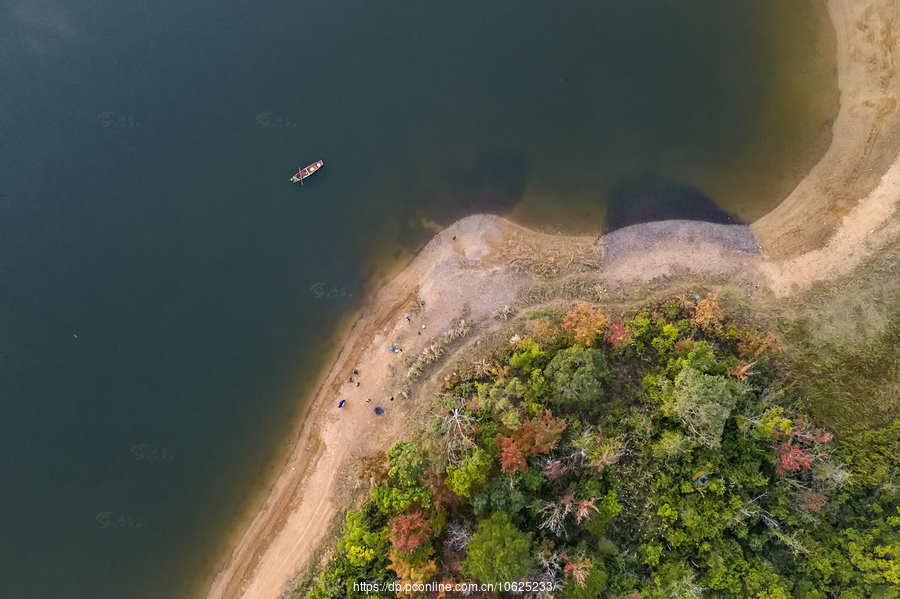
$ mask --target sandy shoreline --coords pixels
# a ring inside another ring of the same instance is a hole
[[[313,403],[297,443],[259,511],[209,588],[209,599],[274,598],[287,591],[286,582],[299,571],[318,544],[352,486],[352,466],[356,458],[402,434],[416,389],[413,384],[410,399],[400,397],[409,363],[462,318],[476,331],[492,322],[495,310],[526,305],[550,287],[558,294],[568,288],[597,300],[630,289],[642,289],[668,277],[688,273],[698,281],[725,280],[748,289],[767,288],[781,298],[803,290],[816,282],[844,276],[900,234],[900,219],[895,217],[900,196],[900,80],[894,48],[900,48],[900,0],[828,0],[828,9],[837,33],[841,105],[828,153],[781,205],[750,227],[671,221],[630,227],[601,238],[556,237],[530,232],[495,216],[472,216],[440,232],[405,270],[378,292],[353,327]],[[379,418],[371,410],[377,404],[387,411]],[[359,387],[347,380],[357,368]],[[402,355],[387,351],[391,345],[403,348]],[[336,409],[339,399],[348,400],[345,409]]]

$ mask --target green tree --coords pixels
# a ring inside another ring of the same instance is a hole
[[[580,408],[591,408],[603,395],[603,381],[609,377],[609,368],[601,351],[576,345],[572,347],[558,352],[548,365],[544,373],[552,383],[553,397],[548,399],[548,403],[570,404]]]
[[[362,513],[358,511],[350,511],[347,515],[344,531],[344,535],[340,543],[342,550],[351,564],[355,566],[362,566],[383,555],[386,549],[388,533],[386,527],[376,531],[370,530],[365,523]]]
[[[460,497],[469,497],[474,488],[484,484],[493,464],[493,460],[487,452],[480,448],[476,449],[465,457],[459,467],[448,467],[445,484]]]
[[[468,546],[466,559],[463,564],[463,572],[484,582],[507,581],[516,581],[523,577],[532,565],[531,548],[531,534],[520,531],[512,522],[508,514],[504,512],[495,512],[490,518],[481,521],[477,532]]]
[[[526,387],[517,377],[506,380],[502,379],[493,384],[487,384],[479,385],[477,399],[478,405],[484,410],[498,414],[506,426],[515,427],[520,423],[517,409],[526,392]]]
[[[714,449],[720,447],[722,434],[725,424],[736,404],[741,392],[741,387],[738,382],[724,377],[705,374],[692,368],[685,368],[677,376],[673,385],[667,385],[665,410],[679,419],[684,427],[699,443]]]
[[[509,360],[510,365],[529,375],[535,368],[542,368],[547,362],[548,358],[546,352],[542,351],[539,345],[533,339],[526,339],[519,344],[518,350]]]
[[[387,453],[389,464],[388,475],[397,483],[403,486],[411,487],[419,484],[419,478],[424,471],[428,464],[427,455],[416,443],[408,441],[395,443]]]
[[[503,511],[510,513],[517,513],[525,508],[525,497],[517,485],[511,488],[507,477],[496,476],[490,479],[486,485],[471,497],[471,506],[476,515],[481,518],[486,517],[492,512]]]

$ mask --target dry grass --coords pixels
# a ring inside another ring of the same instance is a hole
[[[792,390],[807,406],[810,411],[839,432],[859,427],[877,427],[885,425],[900,415],[900,240],[889,246],[847,278],[828,284],[820,284],[790,302],[774,305],[768,297],[756,308],[776,315],[789,347],[786,377]]]
[[[548,236],[531,234],[527,237],[518,231],[514,231],[497,247],[496,256],[497,262],[507,265],[513,269],[530,272],[543,279],[554,279],[569,273],[596,270],[599,255],[596,239]]]

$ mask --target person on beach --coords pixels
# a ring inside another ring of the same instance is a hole
[[[343,408],[345,401],[346,400],[341,400],[338,407],[341,408]]]

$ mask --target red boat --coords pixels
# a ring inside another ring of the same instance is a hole
[[[291,177],[290,182],[295,183],[300,182],[302,186],[303,179],[307,178],[323,166],[324,162],[320,160],[312,164],[299,170],[296,174]]]

